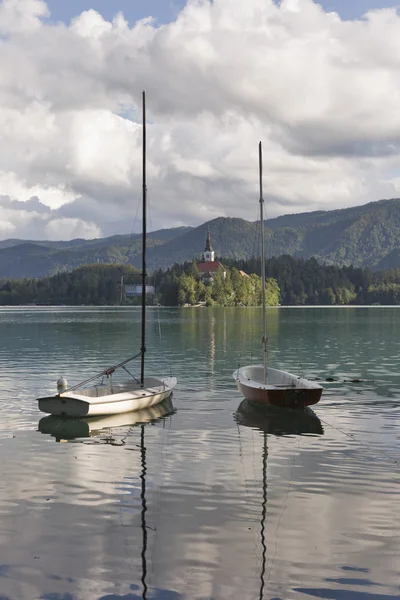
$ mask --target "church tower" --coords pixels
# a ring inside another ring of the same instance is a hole
[[[203,258],[204,262],[214,262],[214,258],[215,254],[213,250],[212,249],[211,242],[210,231],[208,228],[208,232],[207,234],[205,250],[203,253]]]

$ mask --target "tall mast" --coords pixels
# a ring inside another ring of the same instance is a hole
[[[142,93],[142,108],[143,112],[142,119],[143,150],[142,151],[143,160],[142,169],[142,291],[141,330],[141,369],[140,382],[143,387],[144,384],[144,361],[146,349],[145,344],[145,329],[146,307],[146,235],[146,206],[147,198],[146,175],[146,117],[145,90]]]
[[[262,179],[263,175],[262,168],[262,144],[260,140],[259,145],[259,168],[260,206],[260,223],[261,245],[261,266],[262,288],[262,312],[263,326],[262,330],[263,336],[262,338],[263,350],[264,378],[264,384],[267,380],[267,340],[266,317],[266,300],[265,287],[266,283],[265,278],[265,252],[264,229],[264,207],[263,192]]]

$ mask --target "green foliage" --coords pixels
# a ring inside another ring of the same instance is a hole
[[[368,268],[341,267],[320,264],[315,258],[308,259],[296,258],[286,255],[266,260],[266,272],[267,282],[270,277],[278,284],[280,301],[281,305],[312,305],[321,304],[325,305],[364,304],[378,303],[385,304],[400,304],[397,294],[396,285],[400,284],[400,268],[387,271],[374,273]],[[237,268],[249,274],[260,271],[260,260],[253,258],[249,260],[237,261],[227,260],[223,262],[232,267],[232,277],[237,278]],[[242,293],[243,287],[238,283],[238,294]],[[271,301],[272,305],[277,303],[275,295]],[[247,305],[246,301],[242,304]]]
[[[71,272],[60,273],[50,277],[41,279],[0,279],[0,305],[38,304],[55,305],[78,305],[82,304],[95,305],[112,305],[119,304],[121,296],[121,277],[123,277],[126,284],[129,280],[133,283],[139,282],[139,272],[132,267],[123,265],[95,264],[77,268]]]
[[[218,305],[223,306],[255,306],[261,304],[261,278],[255,274],[249,276],[240,273],[237,268],[225,269],[225,277],[222,270],[217,271],[212,281],[201,281],[200,276],[194,274],[193,263],[186,262],[182,265],[178,264],[164,272],[160,270],[155,276],[155,283],[157,291],[157,302],[163,305],[188,305],[201,304],[208,306]],[[279,287],[275,279],[271,277],[266,281],[266,295],[267,305],[279,305]]]
[[[400,268],[374,273],[369,269],[321,265],[315,258],[306,259],[285,255],[266,260],[266,305],[334,305],[357,304],[400,304]],[[44,304],[49,305],[115,305],[124,302],[137,303],[140,299],[126,300],[121,293],[121,277],[127,285],[141,282],[139,271],[128,265],[93,264],[41,279],[0,279],[0,305]],[[260,260],[253,258],[247,261],[224,260],[225,278],[222,269],[218,271],[212,281],[201,281],[192,262],[177,264],[165,271],[159,270],[152,277],[156,290],[156,303],[169,306],[202,304],[206,306],[218,305],[225,306],[256,306],[261,304],[261,278],[258,274],[260,269]]]

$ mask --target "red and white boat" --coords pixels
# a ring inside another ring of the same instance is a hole
[[[259,405],[293,408],[302,408],[315,404],[320,400],[323,388],[319,384],[288,372],[272,368],[267,365],[267,332],[265,287],[266,283],[265,270],[264,227],[263,213],[264,203],[262,189],[262,147],[260,141],[259,146],[260,221],[261,237],[261,258],[263,335],[262,340],[264,361],[262,365],[251,365],[238,368],[233,374],[238,388],[245,398]]]
[[[233,375],[238,388],[244,397],[251,401],[260,405],[265,405],[278,407],[297,408],[302,408],[315,404],[320,400],[323,388],[317,383],[284,371],[268,367],[266,371],[266,377],[264,377],[264,365],[254,365],[240,368],[235,371]]]

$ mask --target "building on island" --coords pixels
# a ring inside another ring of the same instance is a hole
[[[134,285],[125,285],[124,288],[126,297],[130,297],[141,296],[142,292],[142,285],[140,284],[136,284]],[[148,295],[155,295],[155,287],[150,285],[146,285],[145,288],[145,293]]]
[[[203,253],[203,261],[197,264],[198,269],[201,281],[204,282],[212,282],[218,270],[221,270],[224,280],[226,276],[226,271],[224,267],[220,261],[214,261],[215,253],[212,248],[211,241],[210,230],[208,229],[206,241],[205,249]]]

